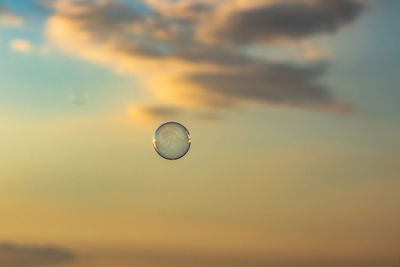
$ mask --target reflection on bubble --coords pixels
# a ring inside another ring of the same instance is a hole
[[[187,129],[182,125],[178,123],[174,122],[169,122],[160,126],[156,131],[154,135],[153,142],[154,147],[158,154],[162,157],[169,160],[175,160],[180,158],[184,156],[189,150],[191,144],[191,140],[190,135]]]

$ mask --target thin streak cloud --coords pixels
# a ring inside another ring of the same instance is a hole
[[[0,266],[5,267],[19,267],[54,266],[55,264],[68,263],[72,262],[76,259],[76,255],[64,249],[52,246],[42,246],[22,245],[10,243],[0,243]]]

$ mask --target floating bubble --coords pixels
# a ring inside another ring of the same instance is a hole
[[[162,157],[168,160],[176,160],[186,155],[190,148],[191,144],[191,139],[190,134],[186,128],[182,125],[178,123],[174,122],[167,122],[159,127],[156,131],[154,135],[153,141],[153,145],[157,153]]]

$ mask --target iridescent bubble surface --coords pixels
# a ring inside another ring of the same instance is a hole
[[[157,153],[162,157],[169,160],[175,160],[181,158],[186,155],[190,148],[191,142],[191,138],[189,133],[187,129],[182,125],[178,123],[174,122],[169,122],[160,126],[156,131],[154,135],[153,142],[154,147]]]

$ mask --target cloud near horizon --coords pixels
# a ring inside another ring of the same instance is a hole
[[[5,267],[24,267],[47,266],[53,266],[56,264],[68,263],[73,261],[77,258],[74,254],[64,249],[59,248],[55,247],[51,247],[24,245],[19,245],[11,243],[0,243],[0,266]]]
[[[148,11],[139,11],[121,2],[105,0],[58,0],[48,5],[54,12],[47,21],[46,37],[62,51],[85,60],[110,67],[117,72],[131,74],[141,79],[145,87],[168,105],[174,105],[180,108],[208,107],[231,108],[244,103],[253,102],[294,106],[345,113],[351,112],[353,107],[335,98],[330,88],[318,81],[327,71],[327,60],[295,62],[279,62],[249,55],[244,51],[258,45],[265,48],[281,46],[282,42],[293,46],[311,37],[321,34],[332,34],[353,21],[362,13],[364,6],[361,2],[354,0],[293,0],[289,1],[271,0],[246,1],[238,0],[221,0],[217,1],[203,0],[148,0],[144,2]]]

